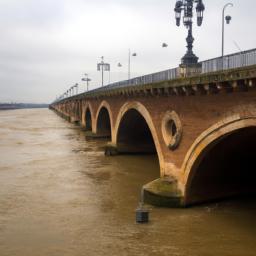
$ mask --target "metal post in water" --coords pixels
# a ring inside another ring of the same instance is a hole
[[[144,187],[142,187],[141,191],[141,195],[139,196],[141,196],[139,205],[137,209],[136,210],[136,223],[142,224],[143,223],[148,223],[149,221],[149,211],[148,209],[144,207]]]

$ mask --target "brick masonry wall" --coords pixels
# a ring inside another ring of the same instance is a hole
[[[92,118],[96,124],[96,114],[100,105],[104,99],[110,106],[114,126],[115,125],[118,114],[123,105],[128,102],[139,102],[147,109],[153,121],[163,154],[164,161],[174,164],[178,169],[181,168],[184,158],[189,149],[198,136],[207,129],[223,119],[235,114],[244,114],[254,112],[256,97],[256,90],[251,90],[248,92],[244,92],[224,93],[204,95],[186,96],[168,96],[136,97],[121,97],[117,98],[113,97],[108,97],[100,99],[92,99],[88,101],[92,107],[93,111]],[[183,134],[181,142],[179,146],[176,150],[172,151],[168,148],[164,142],[161,129],[161,124],[163,117],[167,111],[175,111],[178,115],[181,121],[183,129]],[[83,101],[83,105],[84,107],[87,101]]]

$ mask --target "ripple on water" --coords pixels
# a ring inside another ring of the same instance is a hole
[[[150,214],[150,223],[146,225],[136,225],[134,211],[138,204],[141,186],[149,181],[159,177],[159,169],[156,157],[146,156],[122,156],[105,158],[103,147],[106,142],[100,141],[85,141],[85,134],[71,124],[63,120],[50,111],[46,110],[31,110],[27,111],[17,111],[0,114],[0,184],[0,256],[82,256],[86,255],[91,256],[146,256],[216,256],[255,256],[256,246],[255,240],[256,234],[255,216],[256,206],[249,202],[212,204],[186,209],[171,209],[153,208]]]
[[[95,182],[95,183],[99,184],[103,184],[105,182],[110,180],[112,175],[111,174],[111,173],[107,171],[103,171],[87,172],[86,171],[82,172],[84,174],[89,178]]]

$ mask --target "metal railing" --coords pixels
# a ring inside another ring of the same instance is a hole
[[[245,51],[232,54],[221,57],[216,58],[200,62],[202,69],[201,73],[207,73],[236,68],[248,66],[252,65],[256,65],[256,48],[251,50]],[[110,84],[104,87],[107,90],[111,88],[119,88],[128,86],[139,85],[143,85],[158,82],[170,80],[175,79],[179,77],[179,68],[175,68],[151,74],[123,81]]]
[[[201,62],[202,64],[202,73],[206,73],[236,68],[248,66],[256,64],[256,49],[251,50],[239,52],[234,54],[226,55],[222,58],[222,57],[212,59]]]
[[[220,57],[203,61],[199,63],[202,67],[201,73],[203,74],[213,72],[230,69],[248,66],[252,65],[256,65],[256,48],[246,51],[244,51],[224,56],[224,58]],[[94,92],[105,91],[116,88],[120,88],[129,86],[133,86],[149,84],[159,82],[171,80],[175,79],[179,77],[179,67],[171,69],[134,78],[127,80],[117,82],[107,85],[103,87],[92,90],[84,94],[89,94]]]
[[[129,86],[142,85],[169,80],[170,80],[174,79],[178,77],[178,68],[173,68],[175,69],[171,69],[155,73],[138,77],[133,78],[129,80],[122,81],[110,84],[104,87],[105,88],[107,89],[112,88],[119,88]]]

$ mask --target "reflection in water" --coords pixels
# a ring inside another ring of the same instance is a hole
[[[157,158],[153,156],[127,156],[105,157],[103,151],[104,141],[85,141],[83,132],[77,127],[63,120],[48,110],[18,110],[12,111],[0,112],[0,256],[41,256],[119,255],[187,255],[191,256],[218,255],[255,255],[256,247],[255,239],[256,233],[255,219],[256,203],[252,200],[242,200],[225,202],[186,209],[176,209],[152,208],[150,224],[140,225],[135,224],[135,209],[138,203],[141,186],[159,176],[159,170]]]

